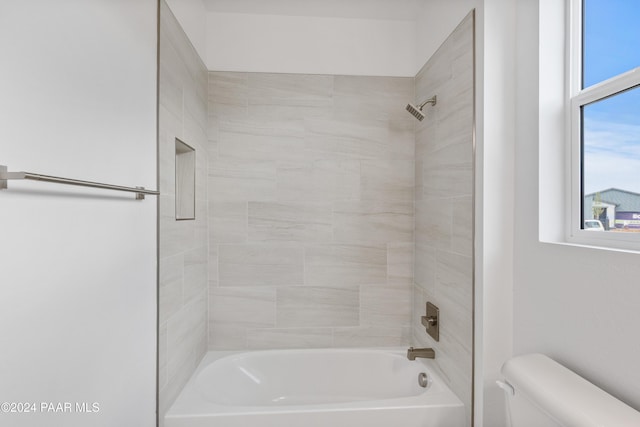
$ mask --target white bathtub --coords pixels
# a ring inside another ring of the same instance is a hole
[[[365,349],[329,349],[325,350],[275,350],[238,353],[230,352],[209,352],[165,416],[165,427],[247,427],[253,425],[264,427],[392,427],[462,427],[464,423],[464,408],[460,400],[446,387],[430,360],[418,359],[410,362],[406,357],[406,349],[369,350]],[[429,384],[425,389],[418,384],[418,375],[423,372],[429,377]]]

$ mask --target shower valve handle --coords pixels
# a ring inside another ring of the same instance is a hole
[[[437,326],[437,317],[435,316],[422,316],[421,319],[421,323],[428,329],[433,326]]]

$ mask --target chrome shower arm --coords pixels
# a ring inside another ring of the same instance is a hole
[[[437,102],[437,97],[435,94],[434,96],[420,104],[418,107],[421,109],[427,104],[432,104],[430,105],[435,106]]]

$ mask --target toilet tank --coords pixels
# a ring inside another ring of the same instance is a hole
[[[501,385],[507,396],[508,414],[511,427],[640,427],[640,413],[553,360],[542,354],[527,354],[512,358],[503,365],[501,372],[506,381]]]

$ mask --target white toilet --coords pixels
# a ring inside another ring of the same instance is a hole
[[[509,425],[513,427],[640,427],[640,413],[543,354],[529,354],[511,358],[503,366],[501,372],[506,381],[498,381],[498,385],[506,391]]]

